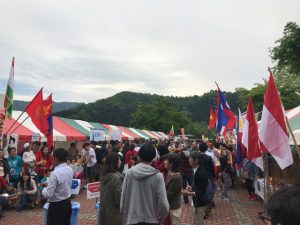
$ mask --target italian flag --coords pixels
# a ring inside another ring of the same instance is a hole
[[[5,113],[10,120],[12,117],[13,98],[13,94],[14,76],[14,59],[13,57],[12,61],[10,73],[8,82],[6,92],[4,103],[4,104]]]

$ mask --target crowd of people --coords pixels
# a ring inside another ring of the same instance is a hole
[[[82,147],[82,151],[79,151],[75,143],[71,143],[69,150],[60,149],[53,151],[38,142],[24,144],[24,149],[17,154],[16,148],[12,147],[8,149],[8,157],[4,158],[4,152],[0,148],[0,219],[3,215],[2,207],[15,208],[18,212],[28,207],[32,209],[38,205],[42,205],[48,200],[50,204],[49,212],[52,216],[48,220],[49,225],[63,224],[68,225],[71,216],[70,199],[70,191],[72,178],[82,179],[84,188],[87,183],[99,181],[101,193],[99,214],[97,223],[103,225],[149,225],[157,224],[176,225],[180,224],[182,204],[193,205],[193,225],[201,224],[209,216],[211,209],[215,207],[214,196],[218,191],[221,198],[225,201],[229,201],[228,189],[234,187],[238,177],[243,177],[249,194],[248,199],[253,201],[256,197],[253,184],[254,180],[262,175],[260,169],[245,158],[244,168],[238,172],[235,168],[235,151],[232,143],[225,144],[217,142],[176,140],[178,141],[151,141],[139,142],[135,141],[115,142],[85,142]],[[274,206],[269,212],[274,213]]]

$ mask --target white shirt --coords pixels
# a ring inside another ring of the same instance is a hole
[[[54,171],[51,174],[48,183],[47,187],[43,188],[42,195],[46,198],[47,198],[49,202],[58,202],[70,198],[71,194],[71,188],[73,175],[73,171],[66,163],[62,163],[55,167]]]
[[[36,161],[36,158],[32,150],[28,151],[27,151],[23,153],[23,162],[26,163],[32,163]]]
[[[193,168],[193,170],[194,174],[195,174],[199,167],[195,167],[197,168]]]
[[[215,165],[216,159],[216,157],[213,152],[207,150],[205,153],[207,155],[211,157],[213,162],[213,165]]]
[[[90,159],[88,163],[87,162],[87,167],[91,167],[95,165],[97,162],[96,156],[95,152],[93,148],[90,148],[88,152],[88,157],[90,157]]]

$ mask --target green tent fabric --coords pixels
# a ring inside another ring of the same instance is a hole
[[[90,132],[77,123],[75,120],[64,118],[59,118],[61,119],[68,124],[83,134],[88,137],[90,136]]]

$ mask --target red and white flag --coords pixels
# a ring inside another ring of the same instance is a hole
[[[264,99],[264,104],[263,108],[261,121],[259,129],[259,136],[261,143],[262,150],[271,154],[277,162],[281,169],[284,169],[292,164],[293,164],[293,159],[291,149],[289,145],[289,139],[287,130],[285,122],[283,109],[280,97],[276,87],[274,79],[271,70],[270,73],[270,77],[268,82],[266,91]]]
[[[244,128],[243,130],[242,143],[247,149],[247,156],[248,160],[254,162],[261,170],[265,169],[263,167],[263,162],[262,155],[260,149],[259,142],[258,129],[257,122],[255,118],[254,110],[252,102],[252,98],[250,95],[249,97],[247,109],[247,112],[245,120]]]

